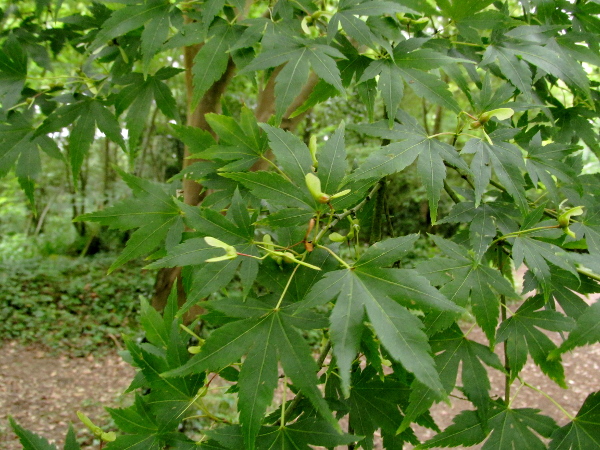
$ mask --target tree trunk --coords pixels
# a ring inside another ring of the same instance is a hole
[[[214,112],[220,114],[220,100],[233,75],[235,67],[231,59],[224,74],[206,93],[194,111],[188,112],[187,125],[197,127],[210,132],[214,135],[205,118],[205,114]],[[164,308],[172,288],[173,283],[177,280],[178,302],[180,306],[186,302],[185,293],[181,280],[181,267],[160,269],[158,273],[154,288],[155,290],[152,302],[153,307],[160,311]],[[259,97],[255,114],[259,122],[266,122],[274,112],[274,94],[275,78],[282,68],[276,68]],[[288,118],[309,96],[319,79],[312,73],[309,80],[287,111],[282,122],[282,127],[289,130],[295,128],[303,119],[306,113],[300,114],[292,119]],[[184,53],[187,97],[188,101],[192,98],[193,90],[192,72],[193,60],[200,48],[200,45],[185,48]],[[200,203],[203,197],[201,185],[193,180],[183,179],[183,195],[185,204],[196,205]],[[187,313],[183,320],[188,322],[201,313],[203,309],[197,305]],[[262,170],[267,167],[259,162],[250,170]],[[184,168],[198,161],[193,159],[184,159]],[[185,147],[185,157],[190,155],[189,149]]]

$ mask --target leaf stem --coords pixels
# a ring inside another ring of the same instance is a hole
[[[293,412],[303,397],[301,393],[298,393],[290,403],[288,407],[287,407],[279,425],[285,424],[290,417]],[[318,368],[321,369],[328,354],[331,348],[331,342],[329,339],[321,352],[317,361]]]
[[[347,269],[349,269],[351,268],[349,264],[348,264],[341,258],[332,250],[329,248],[325,246],[320,245],[316,245],[317,248],[319,248],[323,249],[327,251],[341,264]]]
[[[504,400],[507,405],[510,403],[511,386],[511,370],[510,363],[508,355],[508,340],[503,341],[504,357],[504,367],[506,371],[504,383]],[[499,271],[503,276],[504,268],[504,254],[499,246],[497,249],[497,262]],[[503,323],[507,320],[506,303],[506,298],[504,295],[500,295],[501,315],[501,319]]]
[[[525,387],[526,386],[542,395],[554,404],[567,418],[571,421],[575,420],[575,417],[574,417],[570,414],[555,400],[548,394],[542,390],[522,380],[521,381]]]
[[[600,281],[600,275],[598,275],[585,269],[577,268],[577,272],[588,277],[593,279],[597,281]]]
[[[444,180],[444,189],[446,192],[450,197],[455,204],[456,204],[460,203],[460,199],[456,193],[447,182],[448,181]]]
[[[490,246],[495,244],[503,240],[514,237],[517,237],[521,235],[543,230],[554,229],[559,228],[559,225],[553,225],[551,226],[547,226],[532,228],[524,230],[515,231],[499,237],[490,244]]]
[[[274,309],[275,311],[279,310],[280,307],[284,297],[288,290],[294,276],[300,266],[301,265],[297,264],[294,269],[287,282],[275,308]]]

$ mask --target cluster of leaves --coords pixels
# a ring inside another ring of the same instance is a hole
[[[154,280],[152,271],[140,272],[140,264],[133,264],[110,277],[106,276],[106,270],[115,256],[111,255],[75,259],[64,257],[55,257],[48,259],[37,259],[2,265],[0,279],[3,288],[0,294],[0,339],[16,339],[25,344],[40,344],[48,348],[64,351],[77,356],[105,350],[114,345],[114,338],[120,339],[121,333],[138,334],[141,326],[133,318],[139,310],[139,297],[150,297]]]
[[[149,268],[181,267],[187,302],[177,310],[173,297],[162,316],[143,304],[142,321],[149,343],[128,342],[127,358],[139,371],[130,389],[146,389],[131,408],[110,411],[121,432],[107,449],[176,447],[226,449],[334,447],[347,444],[372,449],[379,429],[385,448],[401,448],[405,442],[430,447],[484,444],[484,448],[543,447],[585,449],[599,445],[599,393],[591,393],[578,415],[562,428],[538,410],[511,408],[511,398],[491,398],[487,369],[504,372],[507,384],[519,378],[528,356],[558,385],[566,384],[560,356],[569,349],[600,341],[600,302],[590,306],[575,293],[598,292],[600,276],[600,175],[582,174],[581,140],[590,151],[600,154],[593,119],[597,118],[598,2],[536,1],[507,2],[442,0],[352,1],[323,5],[307,1],[252,5],[216,0],[201,4],[155,0],[129,3],[113,11],[101,5],[63,19],[62,37],[88,56],[80,81],[66,96],[28,87],[28,57],[34,58],[36,43],[49,40],[39,30],[9,31],[1,55],[3,124],[0,130],[0,169],[13,167],[27,193],[39,169],[39,149],[61,158],[48,134],[70,126],[68,157],[75,176],[98,128],[133,156],[152,100],[165,116],[179,121],[166,81],[180,71],[151,65],[156,53],[203,42],[191,69],[194,107],[233,64],[241,77],[274,76],[274,114],[269,123],[258,123],[248,107],[236,117],[208,113],[205,118],[215,135],[177,123],[172,129],[200,161],[188,167],[183,175],[210,190],[200,206],[185,205],[176,195],[176,182],[165,187],[122,172],[134,196],[118,204],[80,218],[123,230],[136,230],[111,270],[145,254],[154,259]],[[361,211],[380,196],[387,177],[414,166],[427,194],[431,222],[456,224],[461,231],[451,239],[432,236],[440,255],[406,268],[402,259],[420,237],[407,235],[362,245],[361,221],[380,219],[375,208],[367,218]],[[381,146],[352,171],[347,168],[344,123],[322,145],[308,144],[280,126],[288,114],[295,115],[355,87],[369,111],[362,123],[348,125],[358,132],[381,139]],[[417,423],[439,431],[428,412],[433,403],[445,400],[457,388],[475,407],[458,415],[453,426],[421,445],[410,426]],[[231,382],[238,397],[239,423],[230,423],[204,410],[201,399],[211,380],[212,372]],[[178,319],[193,306],[239,279],[244,289],[203,302],[203,319],[217,327],[207,339],[191,347]],[[430,135],[402,102],[405,88],[452,117],[451,130]],[[178,432],[178,425],[199,410],[220,426],[202,431],[204,439],[197,444]],[[515,312],[508,310],[507,299],[518,297],[511,280],[511,267],[527,266],[525,292],[537,292]],[[487,338],[488,346],[475,342],[456,323],[468,310]],[[319,80],[303,106],[288,112],[298,90],[309,78],[311,69]],[[323,329],[324,341],[320,355],[313,355],[305,333]],[[456,205],[441,218],[438,205],[444,191]],[[502,365],[493,350],[498,342],[504,346],[508,361]],[[386,114],[375,118],[374,97],[380,95]],[[118,120],[124,112],[129,142],[123,140]],[[558,347],[546,334],[554,332],[566,337]],[[256,162],[269,163],[271,171],[251,171]],[[294,396],[275,403],[275,389]],[[459,183],[449,183],[448,170],[457,172]],[[350,425],[346,433],[339,426],[345,417]],[[580,62],[594,68],[589,76]]]

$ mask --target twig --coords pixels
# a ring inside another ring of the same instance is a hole
[[[302,393],[298,393],[290,403],[281,418],[277,423],[277,425],[284,425],[289,419],[303,397]],[[331,342],[328,340],[319,357],[317,363],[320,371],[328,354],[331,348]]]
[[[335,218],[325,227],[318,233],[314,240],[315,244],[324,236],[326,232],[333,228],[335,225],[348,216],[354,214],[361,209],[371,200],[373,196],[382,186],[383,182],[381,181],[374,186],[366,197],[358,204],[354,207],[339,214],[335,215]]]

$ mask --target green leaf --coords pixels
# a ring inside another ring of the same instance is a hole
[[[436,0],[437,5],[441,8],[442,11],[457,21],[461,19],[472,15],[475,13],[484,9],[493,3],[493,0]]]
[[[459,367],[461,368],[462,389],[469,400],[477,407],[481,417],[487,417],[491,401],[489,393],[491,387],[486,369],[483,363],[498,370],[503,371],[503,366],[497,355],[485,346],[468,339],[455,323],[451,328],[432,337],[431,341],[432,349],[436,355],[434,359],[445,391],[451,393],[455,388],[458,377]],[[435,400],[435,393],[431,392],[431,389],[419,382],[413,384],[410,396],[410,403],[400,430],[405,429],[418,417],[429,409]]]
[[[429,48],[422,48],[406,53],[398,51],[401,47],[397,46],[394,53],[394,61],[401,69],[417,69],[420,71],[426,71],[443,67],[445,71],[449,64],[466,63],[473,64],[473,61],[466,59],[452,57]]]
[[[6,124],[0,124],[0,176],[5,176],[17,162],[20,167],[20,176],[35,177],[41,168],[39,161],[35,164],[31,164],[33,159],[39,160],[39,154],[35,144],[42,138],[37,138],[32,141],[33,129],[32,125],[20,114],[13,114],[9,119]],[[24,163],[19,163],[22,158]]]
[[[312,161],[308,147],[296,136],[291,133],[275,127],[265,124],[260,124],[261,128],[267,133],[271,148],[280,166],[293,183],[301,186],[304,182],[306,174],[311,172]]]
[[[567,253],[555,245],[524,235],[514,238],[513,249],[513,259],[516,267],[520,267],[523,261],[525,262],[539,283],[546,297],[550,296],[551,286],[551,272],[548,263],[551,263],[563,269],[568,271],[577,277],[578,275],[574,265],[569,261]]]
[[[379,242],[369,247],[354,264],[355,268],[380,267],[386,267],[391,265],[398,261],[408,251],[412,249],[419,236],[418,234],[413,234],[396,238],[389,238]]]
[[[356,127],[360,131],[370,135],[397,141],[381,148],[370,155],[363,165],[351,175],[351,179],[361,179],[371,177],[380,177],[402,171],[418,157],[417,169],[421,179],[425,186],[429,202],[431,218],[434,224],[437,218],[437,209],[441,191],[446,174],[444,160],[452,163],[461,167],[466,166],[453,147],[434,138],[429,138],[422,128],[408,120],[404,125],[394,124],[392,129],[383,128],[381,122],[370,125]],[[399,113],[402,118],[407,118],[404,113]]]
[[[460,113],[461,109],[451,92],[448,89],[448,84],[444,82],[438,77],[420,70],[399,68],[399,73],[403,76],[407,83],[417,95],[456,113]]]
[[[514,44],[507,46],[507,50],[515,55],[519,56],[526,61],[540,68],[546,72],[554,76],[563,80],[566,84],[579,90],[589,98],[591,94],[590,92],[589,79],[580,64],[567,53],[551,42],[549,45],[544,46],[521,44]]]
[[[291,59],[285,65],[277,76],[275,83],[275,117],[279,120],[283,117],[289,106],[298,94],[299,87],[305,85],[308,79],[309,71],[308,56],[310,53],[307,48],[302,48],[290,55]]]
[[[374,368],[367,366],[364,370],[357,368],[353,371],[351,392],[347,402],[349,410],[349,422],[354,432],[366,438],[360,442],[364,448],[373,448],[373,433],[380,428],[383,435],[394,435],[402,418],[399,408],[403,409],[406,405],[409,388],[393,376],[387,376],[380,378]],[[408,431],[397,436],[401,443],[408,441],[415,445],[418,441],[412,430]]]
[[[141,51],[143,56],[142,61],[144,75],[147,74],[150,66],[151,60],[162,47],[168,36],[170,19],[165,9],[163,13],[155,16],[150,21],[145,24],[141,37]]]
[[[529,408],[515,409],[504,407],[496,415],[489,419],[488,423],[492,431],[489,437],[482,448],[484,450],[506,450],[521,447],[532,449],[546,449],[547,447],[538,436],[538,434],[548,439],[556,429],[557,425],[552,418],[538,414],[539,410]]]
[[[260,339],[250,351],[243,365],[239,375],[239,394],[238,409],[240,413],[240,421],[244,442],[244,448],[251,450],[255,448],[255,441],[261,427],[264,415],[273,398],[274,390],[277,386],[278,379],[277,360],[272,341],[273,327],[272,321],[269,327],[265,327]]]
[[[66,438],[65,440],[65,444],[63,450],[80,450],[81,448],[78,442],[77,441],[75,432],[71,423],[70,423]]]
[[[549,450],[582,450],[600,447],[600,392],[596,392],[589,395],[584,402],[577,415],[572,421],[563,427],[555,431],[551,436],[552,440],[549,446]]]
[[[223,177],[232,179],[239,182],[251,191],[256,197],[267,200],[277,205],[313,209],[316,207],[314,199],[306,192],[290,182],[277,173],[271,172],[258,171],[250,173],[225,173],[221,174]]]
[[[159,80],[156,76],[151,79],[151,83],[153,90],[153,95],[157,106],[164,115],[170,119],[180,121],[180,117],[178,107],[175,99],[171,91],[165,83]]]
[[[331,315],[331,335],[334,353],[338,362],[344,392],[348,394],[350,366],[357,352],[363,326],[362,321],[365,310],[376,333],[382,344],[394,359],[400,362],[421,381],[435,391],[441,392],[441,385],[430,354],[426,335],[421,331],[422,323],[404,307],[391,299],[389,295],[390,289],[387,283],[372,276],[368,272],[342,270],[329,273],[324,279],[316,284],[308,295],[307,303],[311,304],[313,296],[317,295],[325,302],[337,295],[337,301]],[[420,294],[420,287],[406,286],[412,294]],[[402,295],[394,291],[394,295]],[[426,298],[428,293],[423,293]]]
[[[56,450],[56,447],[48,442],[46,439],[34,433],[23,428],[15,422],[13,418],[9,415],[9,421],[12,428],[15,433],[18,437],[22,445],[24,450]]]
[[[203,345],[200,353],[194,356],[183,366],[177,369],[173,370],[163,375],[170,377],[178,377],[192,373],[199,373],[206,370],[217,372],[221,369],[235,362],[250,349],[256,339],[260,339],[263,328],[263,324],[268,318],[252,318],[226,324],[220,327],[213,332]]]
[[[293,226],[298,226],[307,224],[314,215],[312,211],[308,211],[304,209],[294,208],[285,208],[270,214],[258,223],[266,225],[274,229],[277,228]]]
[[[119,171],[123,178],[134,192],[134,198],[124,200],[109,208],[97,212],[85,214],[78,217],[76,221],[93,221],[114,228],[125,230],[139,228],[131,236],[123,252],[111,266],[110,273],[126,262],[137,257],[152,251],[164,240],[171,226],[177,223],[180,213],[172,198],[162,190],[160,186],[129,174]]]
[[[543,449],[547,448],[538,435],[548,438],[557,428],[556,423],[549,417],[538,414],[539,410],[527,408],[517,409],[511,409],[496,401],[496,408],[488,420],[488,425],[491,433],[482,448],[484,450],[507,450],[522,447],[530,449]],[[487,435],[484,431],[476,413],[472,411],[464,411],[454,418],[454,423],[444,431],[420,446],[418,448],[434,448],[464,446],[470,447],[479,443],[485,439]]]
[[[542,296],[536,296],[526,301],[513,315],[500,325],[497,337],[499,342],[506,341],[508,358],[511,371],[511,379],[516,378],[526,362],[528,354],[532,355],[533,360],[542,370],[547,375],[562,387],[566,388],[564,377],[564,370],[559,357],[553,360],[548,360],[548,355],[557,348],[548,335],[538,329],[557,332],[570,331],[575,325],[575,321],[556,311],[548,310],[538,310],[544,306],[544,300]]]
[[[496,226],[494,222],[492,212],[484,206],[483,208],[479,208],[472,220],[469,229],[469,235],[472,247],[475,253],[476,259],[479,262],[489,247],[496,234]]]
[[[483,441],[487,435],[483,429],[476,411],[464,410],[453,418],[453,424],[448,427],[441,433],[417,447],[425,449],[430,448],[437,448],[456,447],[461,445],[465,447],[471,447]]]
[[[123,436],[118,436],[116,440],[107,444],[105,448],[107,450],[159,450],[161,447],[159,438],[155,435],[121,435]]]
[[[85,97],[83,100],[60,107],[47,117],[34,133],[33,138],[43,138],[45,134],[59,131],[63,128],[73,124],[69,139],[69,156],[74,180],[78,180],[79,171],[93,141],[95,136],[96,126],[114,142],[125,149],[125,144],[122,137],[117,119],[108,109],[98,101]]]
[[[554,358],[563,353],[571,350],[575,348],[600,341],[600,301],[598,301],[592,305],[582,314],[578,317],[575,327],[571,332],[568,337],[557,350],[553,351],[551,357]]]
[[[512,53],[506,49],[498,46],[490,45],[486,50],[484,57],[484,61],[496,59],[500,69],[505,77],[525,96],[528,101],[532,101],[532,74],[526,62],[519,59]]]
[[[194,58],[194,63],[192,71],[194,87],[193,91],[192,104],[195,107],[208,90],[223,74],[227,67],[229,59],[228,49],[235,39],[235,35],[232,28],[224,20],[219,20],[210,28],[207,42],[202,47]]]
[[[165,267],[172,267],[192,265],[197,265],[203,263],[207,259],[220,256],[223,252],[207,244],[203,238],[193,238],[187,240],[171,249],[165,257],[147,266],[148,269],[153,269]]]
[[[166,325],[157,310],[150,305],[146,299],[142,297],[141,304],[140,321],[145,331],[146,337],[150,343],[160,348],[165,348],[168,346],[169,336]]]
[[[526,196],[524,187],[525,183],[522,173],[525,167],[522,155],[520,149],[513,145],[505,142],[495,142],[492,144],[479,139],[471,139],[466,143],[462,153],[474,153],[475,155],[471,166],[475,175],[481,176],[481,178],[476,180],[476,195],[479,202],[483,194],[490,179],[490,170],[488,165],[491,164],[496,175],[501,184],[505,187],[507,191],[515,200],[521,211],[525,212],[529,210],[528,202]]]
[[[152,0],[143,5],[129,6],[113,12],[108,20],[102,24],[102,28],[88,48],[88,52],[92,52],[104,45],[108,42],[142,26],[148,21],[161,16],[168,16],[168,12],[170,8],[170,4],[160,0]]]
[[[495,339],[495,332],[498,321],[500,302],[496,292],[509,298],[518,298],[512,286],[497,270],[474,260],[474,255],[470,255],[466,249],[450,241],[431,235],[436,244],[449,258],[434,258],[417,265],[417,270],[435,285],[443,285],[440,291],[451,301],[462,307],[466,306],[469,300],[476,319],[492,344]]]
[[[336,193],[345,174],[346,159],[345,138],[344,140],[345,128],[343,121],[331,136],[330,136],[325,145],[317,154],[318,165],[319,163],[317,174],[321,182],[323,192],[331,194]]]
[[[13,33],[11,33],[6,40],[0,52],[0,103],[5,110],[9,110],[18,102],[25,84],[27,73],[27,54]]]

